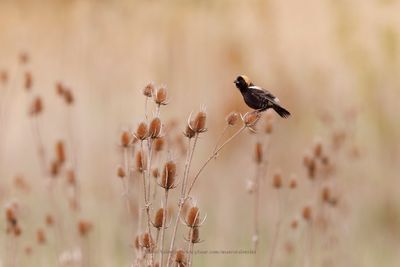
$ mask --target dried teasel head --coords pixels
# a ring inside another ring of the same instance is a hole
[[[190,124],[191,129],[196,133],[202,133],[207,131],[206,125],[206,121],[207,115],[205,111],[199,111],[196,115],[193,120]]]
[[[74,97],[71,90],[67,89],[64,89],[64,95],[63,93],[64,99],[67,105],[72,105],[74,102]]]
[[[163,226],[163,222],[164,210],[165,209],[161,208],[157,210],[154,220],[153,226],[158,229],[159,229]]]
[[[263,148],[261,143],[259,142],[258,141],[255,145],[254,159],[257,164],[258,164],[262,163],[263,159]]]
[[[140,246],[147,249],[151,249],[154,245],[151,235],[147,232],[146,232],[142,234],[140,240],[141,238],[140,242]]]
[[[163,169],[160,186],[165,189],[168,190],[174,188],[176,185],[175,180],[176,182],[176,173],[177,171],[176,164],[174,161],[170,160],[171,161],[166,162]]]
[[[61,82],[57,82],[55,85],[55,88],[57,95],[62,96],[64,95],[65,88],[63,84]]]
[[[190,139],[194,137],[196,133],[193,130],[190,125],[190,123],[188,123],[185,129],[184,134],[186,137]]]
[[[197,227],[193,227],[195,228],[191,228],[189,232],[189,239],[188,237],[189,242],[194,243],[192,244],[198,243],[202,242],[201,241],[200,237],[199,228]]]
[[[133,241],[133,245],[136,250],[139,250],[141,246],[140,243],[140,239],[141,237],[137,235],[134,239]]]
[[[252,111],[254,112],[249,112],[242,116],[241,117],[243,122],[247,128],[254,131],[254,128],[261,117],[261,114],[258,112],[256,112]]]
[[[26,91],[30,91],[32,89],[33,81],[32,74],[29,72],[25,72],[24,77],[24,87]]]
[[[124,178],[126,175],[126,173],[123,167],[122,166],[118,166],[117,171],[117,176],[120,178]]]
[[[8,75],[7,71],[3,70],[1,71],[0,72],[0,83],[4,84],[3,85],[7,84],[8,80]]]
[[[184,250],[182,249],[178,249],[175,254],[175,262],[180,266],[185,266],[187,260],[186,259],[186,255]]]
[[[65,149],[64,142],[61,140],[60,140],[56,143],[55,147],[56,155],[57,160],[59,164],[63,164],[65,162],[66,158],[65,153]]]
[[[321,141],[320,140],[316,140],[313,147],[313,151],[314,155],[316,158],[320,158],[322,156],[323,150],[323,146]]]
[[[226,123],[230,126],[235,126],[239,119],[239,114],[236,112],[232,112],[230,113],[229,113],[225,120],[226,120]]]
[[[159,152],[163,150],[165,143],[165,139],[161,137],[156,139],[155,138],[154,145],[154,150],[155,152]]]
[[[47,226],[53,226],[54,224],[54,219],[52,215],[51,214],[47,214],[45,217],[45,222]]]
[[[83,237],[87,236],[90,231],[92,230],[93,226],[91,222],[84,220],[80,220],[78,223],[77,228],[78,226],[78,232],[81,237]]]
[[[155,92],[153,97],[156,104],[159,105],[166,105],[168,104],[167,95],[167,91],[165,87],[164,86],[160,86]]]
[[[38,96],[33,99],[33,100],[30,107],[30,115],[35,116],[41,114],[43,110],[43,103],[41,97]]]
[[[136,154],[135,159],[136,166],[136,170],[139,172],[144,172],[142,171],[146,170],[147,163],[147,159],[143,152],[142,151],[138,151]]]
[[[289,188],[293,189],[297,188],[297,180],[295,176],[292,176],[292,177],[289,182]]]
[[[280,172],[276,172],[273,176],[273,187],[277,189],[280,189],[282,186],[282,176]]]
[[[44,230],[40,228],[40,230],[39,228],[36,232],[36,239],[39,245],[40,244],[42,245],[45,244],[47,240],[46,237]]]
[[[187,216],[186,223],[188,227],[195,227],[199,226],[200,222],[200,212],[198,207],[194,206],[192,207],[191,207],[187,213]]]
[[[135,133],[136,138],[143,141],[144,140],[148,137],[149,131],[147,124],[144,122],[140,122],[138,126]]]
[[[302,211],[302,216],[305,221],[310,222],[312,219],[312,210],[310,206],[305,206]]]
[[[132,136],[130,132],[128,131],[123,131],[120,138],[121,146],[125,148],[129,146],[131,144],[132,140]]]
[[[149,128],[148,134],[150,138],[154,139],[160,137],[162,125],[161,124],[161,120],[157,117],[156,117],[152,119],[150,123]]]
[[[58,160],[53,160],[50,165],[50,173],[53,178],[57,177],[60,172],[61,165],[60,164]]]
[[[71,186],[75,186],[77,184],[75,172],[73,169],[71,169],[67,171],[67,183]]]
[[[144,96],[148,97],[152,97],[153,95],[154,90],[155,92],[155,87],[153,82],[148,83],[145,87],[144,87],[142,92]]]

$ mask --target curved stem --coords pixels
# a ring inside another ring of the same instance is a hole
[[[194,178],[191,184],[187,193],[186,192],[186,197],[188,197],[196,181],[201,173],[212,159],[217,155],[220,150],[224,148],[226,144],[227,144],[231,141],[243,131],[246,127],[244,124],[235,134],[234,134],[227,140],[216,150],[214,151],[210,157],[206,160],[197,173],[194,177]]]

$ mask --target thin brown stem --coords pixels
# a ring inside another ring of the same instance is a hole
[[[163,266],[164,252],[164,241],[166,225],[167,210],[168,200],[168,191],[166,188],[165,193],[165,201],[163,211],[163,218],[161,234],[161,238],[160,253],[160,265],[161,267]]]
[[[188,197],[194,185],[202,171],[203,171],[210,161],[218,155],[218,152],[224,148],[226,144],[227,144],[231,141],[243,131],[246,127],[244,124],[236,133],[235,133],[220,146],[219,147],[218,149],[214,151],[210,157],[206,160],[197,173],[194,177],[193,181],[192,182],[186,195]]]

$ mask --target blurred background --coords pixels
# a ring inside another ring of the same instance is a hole
[[[300,214],[301,207],[313,201],[309,194],[310,182],[302,162],[305,153],[318,141],[329,148],[339,133],[345,133],[346,139],[342,149],[332,156],[336,168],[333,185],[339,198],[337,210],[329,211],[333,222],[330,226],[328,247],[316,241],[311,252],[303,251],[308,229],[300,228],[296,234],[288,227],[282,226],[275,259],[275,266],[330,266],[400,266],[400,188],[398,163],[400,159],[400,0],[390,0],[220,1],[197,0],[149,1],[120,0],[78,1],[1,0],[0,5],[0,71],[4,72],[0,89],[0,203],[2,207],[17,202],[20,212],[21,236],[11,245],[21,266],[53,266],[62,252],[81,247],[91,256],[91,266],[128,266],[134,259],[130,221],[127,217],[116,169],[121,162],[121,152],[118,146],[121,130],[133,130],[144,117],[144,98],[141,91],[148,82],[165,85],[169,94],[169,104],[162,108],[162,121],[176,120],[178,132],[183,130],[189,114],[206,106],[208,132],[201,136],[193,167],[195,171],[208,156],[225,124],[224,118],[231,111],[244,112],[248,110],[233,82],[237,75],[246,74],[257,84],[270,90],[293,115],[288,119],[275,118],[273,131],[268,149],[268,171],[263,179],[259,254],[262,263],[267,264],[271,249],[276,218],[277,198],[270,182],[274,172],[279,171],[286,180],[294,176],[298,179],[300,190],[292,204],[283,209],[283,226]],[[246,181],[254,175],[253,150],[256,137],[246,132],[228,146],[206,170],[193,193],[208,218],[201,231],[204,242],[195,247],[205,250],[251,250],[253,197],[246,192]],[[40,96],[43,102],[43,111],[38,122],[45,150],[49,156],[53,153],[54,143],[61,139],[70,140],[74,144],[81,205],[79,212],[69,212],[61,180],[51,202],[45,193],[49,185],[43,180],[35,139],[35,124],[28,112],[34,96]],[[197,254],[194,258],[194,266],[254,266],[254,255]],[[45,215],[55,210],[62,228],[58,232],[62,237],[49,231],[47,245],[37,245],[37,229],[45,226]],[[10,239],[2,214],[0,239],[1,245],[0,266],[9,266]],[[74,93],[74,104],[69,109],[56,93],[56,82],[64,83]],[[89,220],[94,225],[86,243],[77,237],[76,223],[79,219]],[[24,87],[26,71],[32,74],[32,88],[28,94]],[[314,254],[312,264],[302,259],[309,254]],[[16,177],[21,177],[25,186],[21,187]]]

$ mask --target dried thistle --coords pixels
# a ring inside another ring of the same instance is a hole
[[[167,91],[165,87],[161,86],[156,91],[154,95],[154,100],[157,105],[166,105],[168,104],[167,99]]]
[[[179,249],[176,251],[175,258],[175,262],[180,266],[185,266],[187,261],[186,259],[186,255],[184,250],[183,249]]]
[[[310,206],[305,206],[302,211],[302,215],[304,220],[308,222],[310,222],[312,218],[312,210]]]
[[[43,229],[38,229],[36,232],[36,237],[38,244],[42,244],[41,245],[45,244],[47,239],[46,240],[46,236],[45,233]]]
[[[194,137],[196,133],[193,131],[190,125],[190,123],[188,123],[185,129],[184,134],[186,137],[190,139]]]
[[[45,222],[47,226],[53,226],[54,224],[54,219],[52,215],[51,214],[47,214],[45,218]]]
[[[120,178],[124,178],[126,175],[126,173],[123,167],[121,166],[119,166],[117,170],[117,176]]]
[[[71,91],[72,90],[66,89],[64,89],[64,94],[63,94],[65,102],[68,104],[66,105],[72,105],[74,102],[74,97]]]
[[[163,221],[164,209],[162,208],[160,208],[156,213],[154,220],[153,226],[158,229],[160,229],[163,225]]]
[[[192,206],[188,212],[186,222],[187,226],[191,227],[195,227],[199,226],[200,220],[200,215],[199,208],[195,206],[193,208]]]
[[[262,163],[263,159],[263,148],[261,143],[259,142],[257,142],[255,146],[255,149],[254,158],[257,164],[258,164]]]
[[[171,160],[165,163],[161,179],[161,183],[160,186],[165,189],[168,190],[173,188],[177,185],[175,184],[176,170],[176,163],[173,161]]]
[[[88,233],[92,230],[93,226],[91,222],[84,220],[80,220],[78,223],[78,231],[81,237],[83,237],[87,236]]]
[[[142,151],[138,151],[136,154],[135,159],[136,165],[136,169],[138,172],[142,172],[146,170],[147,163],[147,159],[145,155],[144,156]]]
[[[273,176],[273,185],[276,189],[280,189],[282,185],[282,174],[281,176],[280,172],[276,172]]]
[[[25,72],[24,77],[24,87],[26,91],[30,91],[32,89],[33,81],[32,74],[29,72]]]
[[[154,83],[151,82],[147,84],[144,88],[142,92],[143,92],[143,96],[144,95],[147,97],[152,97],[153,93],[155,90]]]
[[[154,142],[154,150],[155,152],[159,152],[163,150],[165,143],[165,139],[161,137],[159,138],[157,138]]]
[[[148,137],[148,133],[149,133],[147,124],[144,122],[140,122],[136,130],[135,137],[142,141],[146,139]]]
[[[158,168],[154,168],[152,171],[152,175],[154,178],[158,178],[159,176],[159,169]]]
[[[128,131],[123,131],[121,135],[121,146],[126,148],[127,147],[131,144],[132,140],[132,136],[130,132]]]
[[[35,98],[34,98],[31,104],[30,110],[30,114],[33,116],[38,115],[43,111],[43,104],[42,100],[39,96]]]
[[[0,72],[0,81],[3,85],[7,84],[9,78],[8,75],[7,71],[3,70]]]
[[[237,122],[239,118],[239,114],[236,112],[232,112],[229,114],[228,115],[225,120],[226,120],[226,121],[229,126],[233,126],[236,125]]]
[[[160,137],[161,129],[161,120],[157,117],[154,117],[150,123],[149,128],[149,132],[148,134],[150,138],[154,139]]]
[[[242,120],[246,127],[250,129],[250,130],[254,130],[254,128],[261,117],[261,114],[258,112],[256,112],[252,111],[254,112],[249,112],[247,113],[243,116],[241,116]]]
[[[146,232],[142,234],[141,239],[140,246],[144,248],[149,249],[153,248],[154,244],[153,239],[152,241],[151,235],[147,232]]]
[[[202,242],[201,241],[199,232],[199,228],[197,227],[193,227],[195,228],[191,228],[191,230],[189,232],[189,242],[191,242],[193,244]]]
[[[61,140],[57,142],[55,148],[56,153],[57,161],[59,164],[63,164],[65,162],[66,158],[65,153],[65,149],[63,141],[61,141]]]
[[[196,133],[202,133],[206,131],[207,131],[206,124],[206,120],[207,116],[205,112],[203,111],[199,111],[196,115],[194,119],[191,123],[190,126],[192,130]]]

